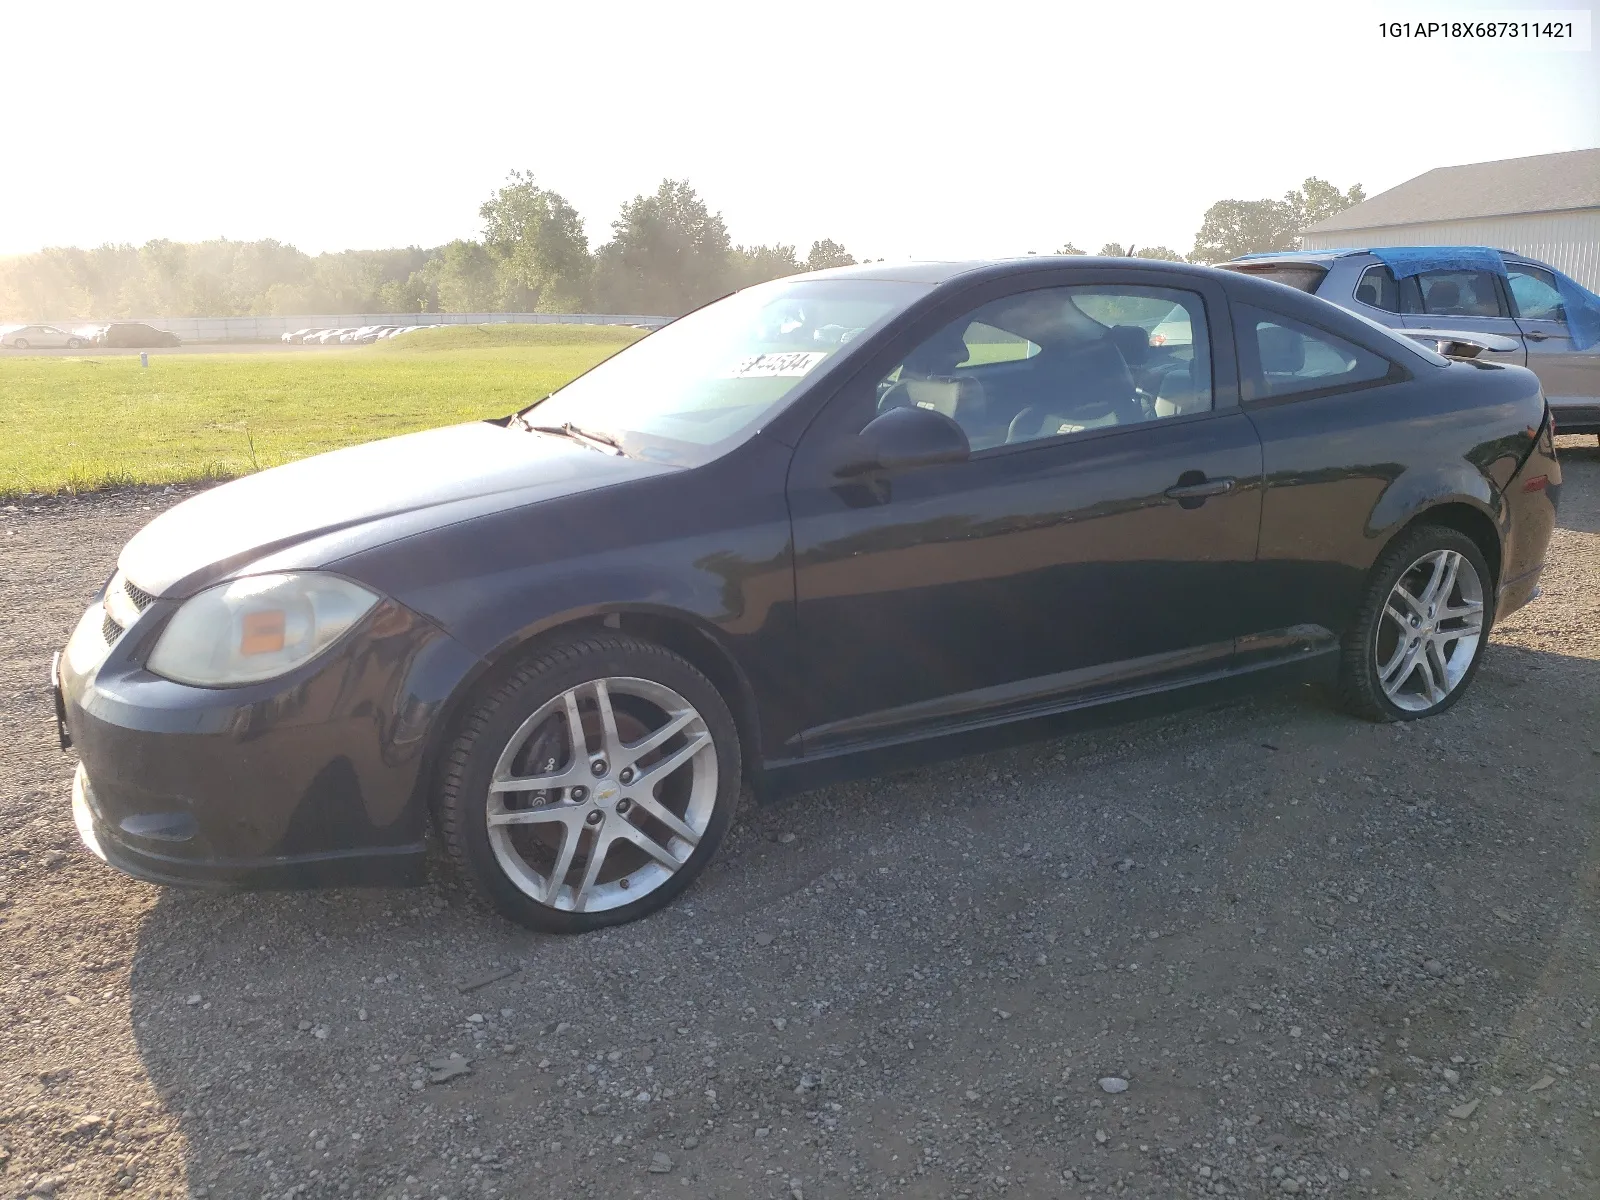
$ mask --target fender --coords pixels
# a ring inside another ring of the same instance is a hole
[[[1479,472],[1465,462],[1446,466],[1407,470],[1391,482],[1379,496],[1367,521],[1366,534],[1371,541],[1372,551],[1367,567],[1371,565],[1400,531],[1430,510],[1450,504],[1464,505],[1482,514],[1493,525],[1502,547],[1507,533],[1508,515],[1503,495]]]
[[[791,535],[787,505],[780,489],[763,494],[741,475],[781,478],[793,450],[756,438],[739,454],[702,469],[669,473],[632,484],[482,515],[467,539],[455,528],[428,530],[341,559],[335,567],[433,621],[484,665],[457,685],[467,692],[508,655],[559,627],[614,618],[646,637],[670,642],[673,630],[688,631],[674,647],[727,689],[730,706],[764,714],[748,756],[756,760],[800,728]],[[725,496],[754,494],[759,498],[730,506]]]

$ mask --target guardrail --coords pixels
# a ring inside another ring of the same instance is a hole
[[[177,335],[184,343],[277,341],[284,334],[307,328],[321,329],[384,325],[493,324],[613,324],[657,328],[671,319],[659,315],[613,314],[473,313],[371,313],[247,317],[146,317],[128,318]],[[73,319],[46,323],[69,329],[107,323],[103,320],[89,321]]]

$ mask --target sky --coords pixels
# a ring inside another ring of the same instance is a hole
[[[578,208],[593,246],[606,240],[620,203],[670,177],[688,179],[741,244],[841,241],[860,258],[952,258],[1052,251],[1068,240],[1091,252],[1107,241],[1189,249],[1206,207],[1218,199],[1280,196],[1311,174],[1374,194],[1436,166],[1600,146],[1600,50],[1550,50],[1519,43],[1380,38],[1380,22],[1499,17],[1594,20],[1580,0],[1333,3],[1102,3],[946,2],[542,3],[164,3],[47,4],[0,0],[0,113],[0,254],[151,239],[274,238],[308,251],[438,244],[480,234],[478,207],[514,168],[527,170]]]

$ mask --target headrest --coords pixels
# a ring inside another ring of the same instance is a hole
[[[1460,305],[1460,289],[1454,282],[1447,280],[1441,280],[1429,288],[1427,294],[1427,305],[1431,311],[1440,308],[1454,308]]]
[[[1128,366],[1133,367],[1140,365],[1149,354],[1149,334],[1141,327],[1133,325],[1117,325],[1110,328],[1110,338]]]
[[[947,376],[968,357],[969,351],[963,337],[965,327],[959,324],[946,327],[914,350],[904,361],[904,374],[927,377]]]

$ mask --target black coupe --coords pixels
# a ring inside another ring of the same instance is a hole
[[[784,279],[729,296],[671,324],[513,417],[440,429],[329,453],[220,486],[161,514],[134,538],[58,660],[61,739],[80,753],[72,809],[87,846],[124,872],[167,883],[276,884],[416,878],[430,821],[475,888],[504,915],[539,929],[574,932],[631,919],[663,906],[702,870],[727,829],[743,782],[766,794],[995,744],[1100,714],[1271,679],[1326,677],[1351,710],[1371,720],[1410,720],[1449,708],[1469,686],[1495,619],[1536,597],[1561,487],[1546,405],[1534,374],[1518,367],[1448,359],[1313,296],[1240,274],[1155,261],[1033,258],[995,263],[870,265]]]

